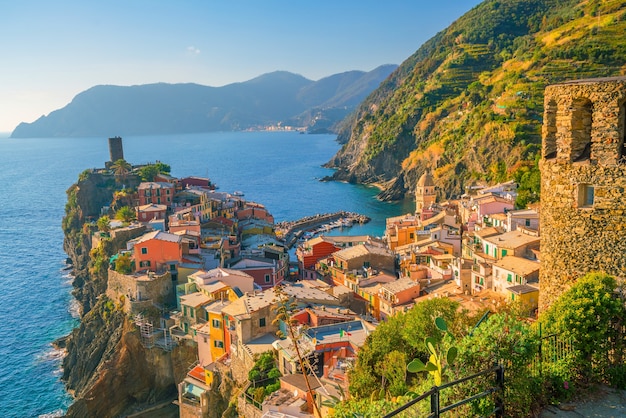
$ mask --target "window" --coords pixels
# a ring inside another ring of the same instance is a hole
[[[512,282],[512,274],[510,273],[508,274],[507,275],[507,282]]]
[[[147,254],[148,252],[148,248],[146,247],[141,247],[141,254]]]
[[[224,347],[223,342],[218,340],[214,340],[214,347],[217,348],[222,348]]]
[[[594,203],[595,191],[593,185],[587,184],[578,184],[578,207],[592,207]]]
[[[259,326],[261,327],[265,327],[266,325],[266,318],[260,318],[259,322]]]
[[[547,104],[544,111],[545,117],[544,127],[545,131],[543,149],[543,157],[546,159],[551,159],[556,158],[557,154],[556,140],[557,128],[556,120],[557,108],[557,104],[555,100],[550,100]]]
[[[269,274],[265,274],[265,283],[270,283],[270,276]]]
[[[192,308],[189,309],[190,317],[193,318],[194,318],[194,309]]]
[[[502,249],[501,252],[502,257],[505,257],[507,255],[507,251],[506,249]]]
[[[170,271],[176,271],[176,264],[170,264]]]
[[[221,321],[219,320],[213,319],[212,322],[212,327],[217,328],[221,328]]]
[[[141,266],[139,267],[150,267],[150,263],[151,264],[149,260],[143,260],[145,261],[140,261],[139,265]]]
[[[187,316],[188,312],[187,314],[187,306],[184,306],[183,304],[183,315],[186,316]]]
[[[530,219],[525,219],[525,225],[526,227],[530,227]]]
[[[571,108],[571,142],[570,161],[576,162],[589,160],[591,155],[591,135],[593,120],[593,106],[592,102],[584,98],[574,99]]]

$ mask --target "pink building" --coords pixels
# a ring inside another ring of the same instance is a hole
[[[175,190],[175,185],[164,182],[142,182],[138,187],[138,192],[139,206],[150,204],[163,204],[170,208],[172,207]]]
[[[136,212],[138,222],[148,222],[155,219],[166,219],[167,205],[150,203],[148,204],[136,207]]]

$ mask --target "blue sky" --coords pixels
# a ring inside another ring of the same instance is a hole
[[[19,122],[32,122],[40,116],[67,105],[77,93],[99,84],[130,85],[160,82],[175,83],[190,82],[213,86],[248,80],[262,74],[278,70],[294,72],[313,80],[351,70],[369,71],[383,64],[400,64],[430,38],[480,2],[476,0],[444,0],[438,1],[410,0],[232,0],[228,1],[196,0],[55,1],[45,0],[0,0],[0,132],[11,132]]]

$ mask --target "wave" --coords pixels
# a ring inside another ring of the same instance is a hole
[[[59,409],[49,413],[47,413],[39,415],[38,418],[56,418],[64,416],[65,412],[64,410],[60,409]]]
[[[76,299],[72,298],[69,303],[68,307],[68,311],[72,317],[72,318],[76,319],[80,319],[80,314],[81,308],[80,304]]]

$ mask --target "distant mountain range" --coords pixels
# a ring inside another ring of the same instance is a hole
[[[337,74],[316,81],[285,71],[279,71],[262,75],[249,81],[217,87],[212,87],[195,84],[168,84],[164,83],[130,86],[101,85],[93,87],[75,96],[71,103],[31,123],[20,123],[12,133],[11,138],[46,137],[79,137],[187,133],[257,129],[278,125],[305,128],[310,132],[332,132],[342,120],[398,67],[390,64],[381,66],[369,72],[353,71]]]

